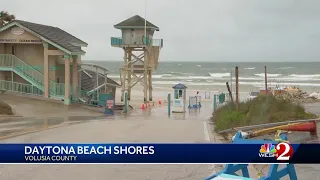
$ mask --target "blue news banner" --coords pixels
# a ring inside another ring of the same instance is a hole
[[[320,155],[319,157],[320,148],[320,144],[294,144],[278,147],[280,145],[264,144],[176,144],[0,144],[0,163],[163,163],[167,164],[174,163],[247,163],[310,163],[314,164],[320,162]],[[285,156],[290,158],[285,160],[277,160],[279,156]],[[279,155],[285,153],[287,154],[281,155]]]

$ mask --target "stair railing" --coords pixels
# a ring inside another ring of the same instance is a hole
[[[26,78],[30,79],[37,84],[44,90],[44,75],[39,71],[14,55],[7,54],[4,54],[0,55],[0,66],[9,67],[11,67],[23,74]],[[49,80],[49,91],[51,95],[64,95],[64,84],[62,83],[57,83],[51,80]]]

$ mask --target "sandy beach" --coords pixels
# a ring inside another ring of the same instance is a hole
[[[168,92],[173,93],[173,88],[154,88],[153,95],[154,106],[145,110],[140,109],[143,102],[143,91],[141,86],[136,86],[132,91],[132,98],[129,104],[135,107],[126,114],[118,113],[112,117],[103,117],[99,119],[94,118],[103,114],[76,106],[67,107],[61,104],[24,97],[6,94],[1,96],[4,101],[11,105],[16,113],[29,118],[22,121],[13,121],[0,123],[0,135],[7,138],[1,138],[3,143],[39,143],[43,142],[58,143],[95,143],[116,142],[120,143],[131,142],[144,142],[148,143],[163,142],[182,143],[180,142],[201,143],[207,142],[218,143],[225,142],[222,137],[215,133],[209,120],[212,114],[212,97],[209,99],[204,99],[205,91],[198,90],[187,90],[187,96],[193,96],[199,91],[203,101],[202,102],[203,107],[199,110],[188,111],[184,114],[173,114],[168,118],[166,101]],[[105,179],[105,177],[112,179],[183,179],[185,180],[202,179],[222,169],[222,165],[80,165],[26,165],[22,166],[18,165],[2,165],[0,177],[5,180],[13,179],[48,180],[59,178],[62,179],[86,179],[94,177],[96,179]],[[315,179],[320,165],[298,165],[296,169],[299,179]],[[320,114],[318,111],[319,104],[313,103],[305,107],[312,112]],[[35,116],[52,118],[48,126],[44,128],[45,120],[31,120]],[[256,168],[249,166],[250,174],[256,178],[261,167]],[[30,126],[34,127],[33,131],[18,135],[13,133],[27,130]],[[120,102],[121,89],[118,89],[116,102]],[[240,94],[240,98],[244,100],[245,96]],[[160,106],[157,101],[163,101]],[[212,93],[218,93],[213,90]],[[86,118],[81,119],[81,116]]]
[[[190,96],[195,96],[197,95],[197,91],[199,91],[199,96],[201,96],[201,101],[206,103],[203,104],[211,105],[212,107],[213,99],[213,95],[215,94],[224,93],[228,93],[225,91],[208,91],[200,89],[186,89],[187,104]],[[174,91],[172,87],[154,87],[153,90],[153,101],[156,105],[160,101],[165,105],[167,104],[167,100],[168,94],[169,92],[171,94],[171,98],[172,100]],[[132,94],[129,103],[131,105],[135,108],[140,108],[143,103],[144,95],[143,91],[143,87],[139,85],[136,85],[131,91]],[[119,88],[117,89],[116,98],[116,102],[121,102],[121,89]],[[244,100],[247,99],[247,93],[240,93],[240,100]],[[210,92],[210,98],[206,99],[205,94]]]
[[[86,142],[86,143],[109,142],[174,142],[178,143],[183,142],[199,143],[204,142],[209,142],[218,143],[224,141],[218,134],[214,133],[213,128],[208,122],[212,113],[212,99],[203,101],[203,108],[199,111],[190,111],[184,114],[174,114],[169,118],[167,115],[167,108],[165,103],[145,110],[141,110],[139,104],[142,104],[143,96],[143,92],[137,87],[132,92],[133,97],[129,104],[135,105],[136,109],[132,110],[127,114],[119,114],[113,117],[104,118],[99,120],[82,119],[78,118],[76,122],[52,129],[42,129],[40,131],[1,140],[4,143],[37,143],[46,142],[69,143]],[[5,180],[10,179],[50,180],[58,177],[61,179],[86,179],[94,177],[97,179],[105,179],[106,176],[112,179],[178,179],[203,179],[211,174],[221,170],[222,165],[160,165],[84,165],[80,166],[76,165],[26,165],[22,166],[16,165],[2,165],[0,177]],[[5,100],[16,109],[19,103],[20,110],[16,111],[22,115],[31,116],[36,115],[56,117],[71,116],[77,114],[80,116],[97,116],[101,114],[87,110],[72,107],[54,114],[51,112],[56,111],[65,106],[60,104],[54,105],[48,102],[15,96],[7,95]],[[319,165],[301,165],[297,166],[298,179],[314,179],[318,174],[314,171],[318,169]],[[160,89],[156,88],[154,91],[154,101],[162,100],[166,100],[167,93],[174,91],[169,89]],[[8,123],[4,124],[0,123],[0,130],[4,131],[1,135],[10,134],[10,127]],[[33,124],[21,122],[12,127],[23,129]],[[250,166],[250,172],[253,177],[257,177],[259,169]],[[317,114],[319,104],[310,105],[306,107]],[[41,120],[34,123],[33,126],[43,127]],[[197,91],[189,90],[188,95],[195,95]],[[42,110],[48,109],[50,106],[51,113]],[[66,119],[59,123],[64,123],[71,120]],[[120,93],[117,93],[117,99],[120,99]],[[199,93],[204,96],[204,91]]]
[[[126,114],[119,114],[115,116],[97,120],[85,120],[76,124],[45,130],[5,139],[0,142],[5,143],[39,143],[43,142],[58,143],[98,143],[115,142],[119,143],[132,142],[152,143],[157,142],[166,142],[179,143],[183,142],[196,143],[215,142],[219,139],[210,136],[211,131],[207,121],[210,117],[212,112],[210,108],[202,108],[201,111],[191,111],[184,114],[173,114],[169,118],[167,114],[167,108],[164,106],[158,106],[145,110],[135,109]],[[61,179],[105,179],[105,178],[118,180],[123,179],[157,179],[161,180],[166,179],[183,179],[187,180],[202,179],[221,169],[221,166],[209,165],[40,165],[0,165],[1,172],[0,177],[5,180],[14,179],[46,180]],[[38,101],[25,98],[23,102],[19,96],[21,103],[25,103],[33,106]],[[41,110],[44,105],[40,105],[37,110]],[[13,99],[6,101],[13,104]],[[0,128],[8,124],[0,124]],[[47,101],[42,104],[49,104]],[[27,110],[31,111],[32,107]]]

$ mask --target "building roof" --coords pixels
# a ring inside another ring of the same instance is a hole
[[[90,91],[96,88],[97,84],[96,77],[96,73],[92,71],[88,70],[84,70],[87,72],[81,71],[81,89],[83,90]],[[120,87],[120,85],[116,82],[113,80],[109,78],[107,78],[107,86],[110,85],[117,87]],[[104,84],[105,82],[105,78],[100,74],[98,77],[98,85],[100,86]],[[92,77],[90,77],[85,73],[87,73]]]
[[[119,23],[115,25],[113,26],[118,29],[133,28],[144,28],[145,26],[145,19],[138,15],[136,15],[132,17]],[[146,21],[146,28],[149,29],[156,29],[154,30],[158,31],[160,30],[159,27],[156,26],[148,21]]]
[[[184,84],[178,83],[180,84],[175,84],[177,85],[173,86],[173,89],[187,89],[187,85],[186,87]]]
[[[14,20],[9,23],[0,29],[0,31],[2,31],[14,25],[21,26],[26,29],[31,31],[35,34],[39,36],[42,40],[46,41],[46,40],[50,41],[48,43],[54,46],[56,45],[61,47],[63,48],[56,47],[59,49],[65,49],[70,52],[73,53],[85,54],[85,53],[82,49],[81,51],[81,46],[85,46],[89,45],[87,43],[72,35],[57,27],[50,26],[39,24],[34,23],[20,20]]]
[[[97,68],[105,72],[106,73],[110,72],[109,70],[102,66],[97,64],[91,63],[81,63],[81,68],[88,70],[89,70],[93,71],[95,67],[96,68]]]

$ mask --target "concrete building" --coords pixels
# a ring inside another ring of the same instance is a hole
[[[48,98],[63,100],[65,105],[69,105],[73,96],[73,100],[79,98],[81,89],[80,71],[81,67],[81,56],[86,55],[82,48],[87,46],[87,43],[59,28],[50,26],[33,23],[19,20],[15,20],[0,28],[0,90],[6,90],[29,94],[38,95]]]

